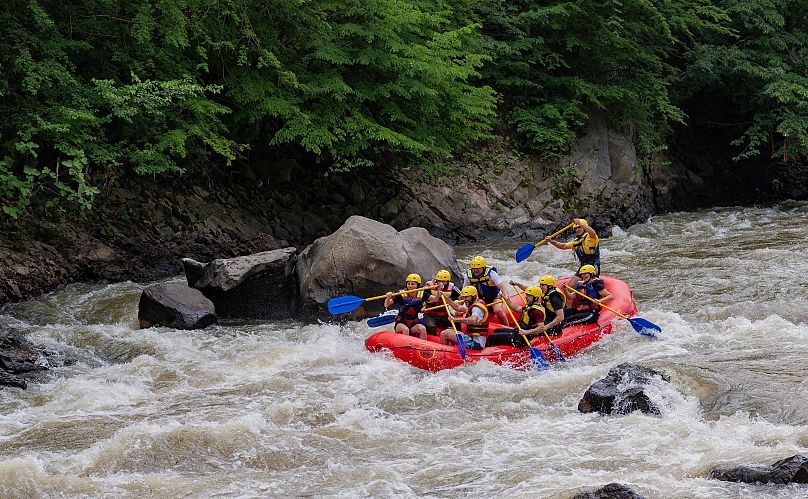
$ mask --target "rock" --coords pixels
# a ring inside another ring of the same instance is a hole
[[[219,317],[230,317],[270,319],[290,318],[297,314],[299,304],[295,271],[296,255],[296,248],[288,247],[240,257],[225,259],[216,259],[209,263],[205,264],[187,258],[183,261],[189,286],[199,290],[214,303]]]
[[[144,289],[140,298],[138,310],[138,317],[141,329],[156,326],[164,326],[179,329],[200,329],[217,322],[217,316],[213,303],[198,290],[189,287],[182,283],[164,283],[151,285]]]
[[[438,270],[446,269],[451,272],[456,283],[460,282],[460,272],[452,247],[429,234],[426,229],[415,227],[398,232],[391,226],[360,216],[352,216],[333,234],[318,239],[304,250],[298,258],[297,271],[300,277],[299,286],[303,307],[308,312],[323,311],[329,298],[347,295],[366,297],[382,295],[387,291],[402,289],[403,279],[408,273],[419,273],[425,281],[431,279]],[[367,308],[380,310],[382,299],[374,302],[367,302]],[[361,316],[365,313],[364,307],[360,307],[356,315]]]
[[[25,389],[27,385],[25,380],[18,375],[47,369],[49,364],[47,360],[22,334],[0,320],[0,386],[12,386]]]
[[[670,381],[665,374],[643,367],[628,363],[624,363],[612,368],[606,377],[597,381],[590,386],[579,403],[578,410],[583,413],[596,412],[603,414],[627,414],[636,410],[652,414],[659,414],[659,410],[648,397],[643,389],[655,378],[660,378],[665,381]]]
[[[808,457],[799,454],[780,460],[769,466],[762,465],[754,466],[722,467],[716,467],[710,474],[710,478],[725,481],[752,483],[769,483],[778,484],[799,483],[804,484],[808,483]]]
[[[630,487],[616,483],[610,483],[592,492],[577,494],[571,499],[644,499],[644,497],[634,492]]]

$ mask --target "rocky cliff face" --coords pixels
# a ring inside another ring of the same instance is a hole
[[[535,240],[579,215],[585,217],[606,237],[614,223],[624,227],[643,221],[655,211],[681,208],[705,182],[681,166],[639,166],[630,131],[610,130],[602,119],[595,118],[571,149],[568,159],[555,164],[543,163],[515,152],[498,142],[469,154],[449,166],[445,175],[428,175],[417,169],[393,169],[386,166],[326,177],[293,161],[252,161],[217,179],[189,172],[180,178],[127,178],[108,190],[91,212],[43,220],[5,221],[0,240],[0,303],[34,296],[64,283],[79,280],[147,279],[180,272],[183,256],[205,261],[292,246],[302,247],[317,238],[331,233],[352,215],[361,215],[390,224],[399,230],[416,225],[451,243],[490,239]]]

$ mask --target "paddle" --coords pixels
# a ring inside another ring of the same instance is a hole
[[[515,317],[507,302],[505,302],[505,307],[514,323],[517,329],[529,348],[531,357],[531,363],[538,369],[547,369],[550,367],[540,350],[532,346],[531,342],[528,339],[525,334],[521,333],[522,331],[521,327]]]
[[[376,317],[370,318],[367,323],[369,327],[378,327],[394,323],[396,320],[398,312],[393,310],[382,314]]]
[[[449,321],[452,327],[455,332],[458,343],[458,349],[461,359],[465,359],[466,355],[466,346],[462,334],[458,331],[454,321],[450,320],[452,315],[445,297],[442,293],[441,296],[445,308],[449,317]]]
[[[546,239],[543,239],[535,243],[527,243],[521,247],[516,251],[516,262],[519,263],[527,259],[532,253],[535,248],[544,243]],[[570,224],[549,236],[547,236],[551,239],[565,231],[574,225],[574,223],[570,223]]]
[[[656,337],[653,331],[662,332],[661,327],[643,318],[631,318],[599,302],[600,306],[629,321],[635,331],[643,335],[651,337]],[[594,303],[596,300],[589,296],[567,285],[565,287],[577,294]]]
[[[349,295],[349,296],[338,297],[330,299],[327,304],[329,312],[336,315],[353,311],[366,301],[381,299],[386,298],[386,295],[382,295],[368,298],[361,298]],[[409,290],[405,290],[394,293],[391,295],[394,296],[401,295],[407,293],[436,288],[436,286],[430,286]]]
[[[565,357],[555,343],[551,339],[547,332],[543,331],[544,336],[545,336],[554,352],[557,358],[563,362],[567,362]],[[520,290],[513,285],[514,290],[516,291],[518,295],[522,296],[523,293],[519,291]],[[526,296],[522,299],[526,301]]]
[[[385,313],[373,318],[368,319],[368,323],[367,323],[369,327],[378,327],[394,323],[397,316],[397,312],[395,313]],[[444,305],[438,305],[437,306],[429,307],[423,309],[420,311],[425,312],[444,308]],[[490,304],[492,305],[500,302],[502,300],[496,300]]]

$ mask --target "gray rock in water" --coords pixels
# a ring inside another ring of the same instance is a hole
[[[612,368],[606,377],[597,381],[590,386],[579,403],[578,410],[583,413],[596,412],[603,414],[626,414],[637,410],[652,414],[659,414],[659,409],[651,401],[645,392],[645,387],[655,378],[660,378],[665,381],[669,381],[668,377],[663,373],[629,363],[625,363]]]
[[[187,258],[183,262],[189,286],[198,289],[215,304],[216,311],[220,317],[274,319],[289,318],[297,314],[299,308],[297,281],[295,272],[296,248],[289,247],[230,259],[218,259],[206,264]]]
[[[333,234],[318,239],[304,250],[298,258],[297,270],[300,280],[300,293],[304,308],[310,312],[322,311],[331,297],[353,295],[365,298],[404,288],[403,280],[408,273],[420,273],[424,283],[432,278],[439,269],[446,269],[450,271],[456,284],[461,284],[461,275],[453,248],[444,242],[430,235],[428,231],[419,227],[409,228],[399,232],[392,226],[359,216],[352,216]],[[377,311],[382,308],[382,300],[366,303],[366,308]],[[364,306],[357,310],[356,315],[361,316],[368,313]]]
[[[12,386],[26,389],[26,382],[19,374],[46,370],[49,364],[47,360],[20,332],[0,321],[0,386]]]
[[[217,322],[217,316],[213,303],[198,290],[189,287],[181,283],[165,283],[151,285],[144,289],[140,298],[138,310],[138,317],[141,329],[156,326],[164,326],[179,329],[200,329]]]
[[[592,492],[577,494],[571,499],[644,499],[644,497],[634,492],[630,487],[616,483],[610,483]]]
[[[770,466],[759,465],[755,466],[717,467],[710,474],[710,478],[725,481],[751,483],[769,483],[778,484],[799,483],[804,484],[808,483],[808,457],[799,454],[776,462]]]

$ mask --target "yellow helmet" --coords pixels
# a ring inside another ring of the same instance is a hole
[[[588,226],[589,225],[587,221],[584,219],[580,218],[579,221],[581,223],[574,224],[574,227]]]
[[[478,296],[478,292],[475,286],[467,286],[462,289],[460,293],[460,297]]]
[[[450,281],[451,279],[451,275],[449,271],[447,270],[440,270],[436,273],[435,280],[438,281]]]
[[[538,283],[541,285],[555,286],[555,279],[550,275],[543,275],[539,278]]]
[[[525,290],[525,294],[533,296],[539,299],[541,299],[543,295],[541,288],[537,286],[528,286]]]
[[[587,273],[592,274],[592,276],[595,276],[597,272],[596,271],[595,267],[592,265],[583,265],[579,270],[578,274],[581,275]]]
[[[415,282],[421,285],[422,281],[422,280],[419,274],[412,273],[412,274],[407,275],[405,279],[405,282]]]
[[[484,258],[480,256],[477,256],[473,257],[470,263],[470,269],[485,268],[486,266],[486,262]]]

